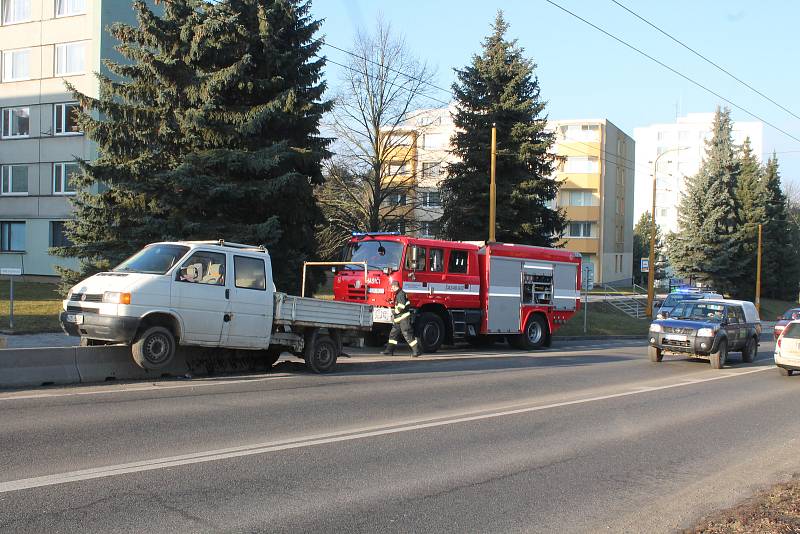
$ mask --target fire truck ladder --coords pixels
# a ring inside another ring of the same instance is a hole
[[[450,314],[452,318],[453,336],[454,339],[460,339],[465,338],[467,334],[466,317],[466,312],[463,310],[451,310]]]

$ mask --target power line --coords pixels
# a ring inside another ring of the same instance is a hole
[[[562,11],[581,21],[607,36],[659,65],[680,77],[711,94],[769,126],[790,138],[800,143],[800,139],[734,102],[695,80],[624,40],[614,35],[602,28],[551,0],[544,0],[548,3]]]
[[[710,64],[736,81],[762,97],[789,114],[800,120],[800,116],[791,111],[751,85],[733,74],[715,62],[667,32],[616,0],[610,0],[615,4],[631,14],[695,55]]]

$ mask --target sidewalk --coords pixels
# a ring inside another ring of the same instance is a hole
[[[77,346],[80,338],[68,336],[63,333],[44,333],[42,334],[27,334],[0,336],[5,338],[6,342],[6,348],[28,348],[51,347],[62,347]]]

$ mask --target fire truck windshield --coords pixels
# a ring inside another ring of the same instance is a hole
[[[403,247],[401,243],[390,241],[380,241],[371,239],[362,241],[350,243],[347,248],[345,257],[345,261],[360,262],[367,262],[369,269],[380,269],[389,268],[395,270],[399,269]],[[356,269],[360,270],[361,267],[356,265],[348,265],[347,269]]]

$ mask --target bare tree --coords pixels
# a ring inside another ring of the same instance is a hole
[[[330,116],[330,127],[336,138],[333,148],[334,155],[327,165],[326,184],[318,188],[317,195],[327,219],[327,226],[320,231],[321,254],[330,257],[353,231],[375,232],[398,229],[399,224],[406,224],[413,228],[413,214],[422,208],[421,198],[416,193],[417,178],[422,172],[415,159],[417,138],[424,128],[413,121],[425,104],[431,105],[433,70],[410,54],[403,38],[394,34],[390,26],[379,19],[373,33],[359,33],[355,39],[344,70],[341,88],[334,99],[334,109]]]

